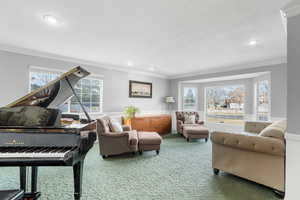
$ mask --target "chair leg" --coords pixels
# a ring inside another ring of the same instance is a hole
[[[284,199],[285,195],[285,192],[284,192],[274,189],[273,191],[276,197],[281,198],[279,199]]]
[[[188,138],[186,138],[187,142],[189,142],[191,140]]]
[[[205,138],[205,142],[208,142],[208,138]]]
[[[215,175],[218,175],[220,171],[219,169],[214,168],[213,171]]]
[[[156,150],[156,154],[159,155],[160,151],[161,150]]]
[[[143,151],[139,151],[139,154],[142,155],[143,153]]]

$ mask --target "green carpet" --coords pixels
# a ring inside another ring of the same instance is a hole
[[[277,200],[271,189],[262,186],[222,172],[219,176],[213,175],[211,167],[211,146],[210,142],[206,143],[202,140],[188,143],[182,138],[176,135],[172,135],[164,138],[160,155],[156,156],[155,151],[146,152],[142,155],[126,155],[109,158],[104,160],[99,155],[98,143],[97,143],[87,156],[85,164],[83,186],[83,200],[172,200]],[[71,200],[73,196],[73,191],[72,168],[62,167],[41,167],[39,171],[39,184],[42,195],[42,200]],[[0,189],[12,189],[18,187],[18,168],[0,168]]]

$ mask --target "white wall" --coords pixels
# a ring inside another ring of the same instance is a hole
[[[299,80],[300,72],[300,15],[294,17],[288,18],[288,24],[287,28],[288,38],[288,57],[287,80],[288,100],[287,111],[288,129],[288,133],[286,136],[286,146],[287,144],[286,153],[286,200],[295,200],[299,199],[299,185],[300,153],[300,123],[299,119],[300,107],[299,103],[300,97],[300,78]]]
[[[0,106],[4,106],[16,99],[23,96],[28,93],[29,81],[29,65],[37,66],[52,69],[57,69],[65,71],[75,66],[81,65],[93,74],[104,75],[104,99],[103,112],[122,112],[124,108],[129,105],[137,105],[143,112],[159,111],[163,111],[167,108],[163,100],[164,97],[170,95],[169,86],[169,80],[165,79],[141,75],[142,74],[132,74],[122,71],[110,70],[95,66],[90,66],[82,65],[79,63],[74,63],[51,59],[25,55],[1,51],[0,52]],[[153,99],[129,98],[129,80],[135,80],[149,82],[153,83]]]

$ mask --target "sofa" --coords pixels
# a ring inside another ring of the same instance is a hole
[[[212,167],[216,176],[220,170],[255,182],[274,189],[275,192],[281,196],[284,196],[285,186],[285,144],[284,135],[286,131],[286,121],[279,121],[274,123],[262,122],[245,122],[244,132],[240,133],[231,133],[218,131],[211,133],[212,149]]]
[[[204,123],[203,121],[199,119],[199,114],[196,112],[188,112],[178,111],[176,112],[177,132],[180,134],[185,137],[188,142],[191,140],[189,139],[205,139],[206,143],[207,141],[209,136],[209,132],[208,128],[204,127]],[[188,120],[186,118],[192,117],[192,118]]]
[[[97,119],[97,132],[99,144],[100,152],[100,153],[104,159],[105,158],[111,155],[116,155],[130,152],[134,153],[138,151],[138,138],[137,131],[133,130],[131,130],[131,127],[127,125],[123,125],[122,127],[122,131],[120,132],[116,132],[111,125],[111,119],[106,116],[99,119]]]

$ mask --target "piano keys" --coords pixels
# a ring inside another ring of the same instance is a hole
[[[20,189],[25,191],[24,199],[29,200],[39,199],[41,193],[37,192],[38,166],[69,166],[73,167],[74,181],[74,199],[79,200],[81,196],[83,166],[85,156],[93,145],[96,138],[95,127],[96,129],[96,123],[92,121],[82,105],[80,101],[79,102],[86,117],[87,124],[67,126],[62,126],[60,122],[62,113],[57,108],[74,95],[77,97],[73,87],[80,79],[86,77],[90,73],[80,67],[76,67],[65,73],[55,80],[8,105],[4,108],[0,108],[0,167],[4,167],[11,166],[20,167]],[[28,181],[26,173],[28,167],[32,167],[31,182],[31,191],[26,191]]]

